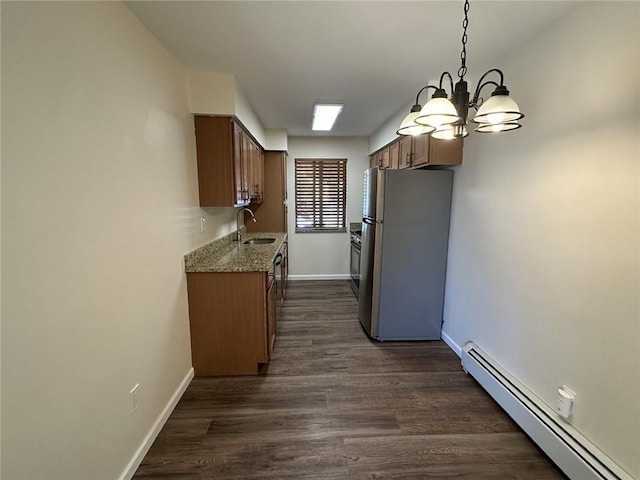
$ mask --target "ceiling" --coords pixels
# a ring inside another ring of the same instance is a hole
[[[313,104],[317,101],[345,103],[344,109],[330,135],[339,136],[369,136],[390,118],[415,100],[416,92],[429,81],[437,80],[444,70],[450,71],[455,78],[460,62],[463,10],[463,1],[187,1],[128,1],[124,3],[189,71],[233,74],[239,87],[265,128],[286,129],[290,136],[315,135],[311,130]],[[470,82],[489,68],[500,67],[500,61],[577,3],[569,1],[493,1],[475,0],[470,4],[467,53],[468,78]]]

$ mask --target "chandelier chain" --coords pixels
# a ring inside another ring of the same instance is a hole
[[[469,4],[469,0],[465,0],[464,9],[464,19],[462,24],[463,28],[462,41],[462,49],[460,57],[461,59],[461,66],[458,71],[458,76],[460,80],[463,80],[467,72],[466,61],[466,54],[467,34],[468,20]]]

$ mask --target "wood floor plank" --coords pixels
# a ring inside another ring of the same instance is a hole
[[[357,319],[358,306],[347,281],[289,282],[287,297],[278,321],[276,345],[270,364],[254,377],[194,378],[135,474],[134,479],[192,480],[217,479],[242,480],[379,480],[383,479],[552,480],[565,478],[471,377],[462,372],[459,359],[442,341],[381,343],[368,340]]]

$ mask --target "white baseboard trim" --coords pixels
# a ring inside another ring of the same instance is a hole
[[[350,274],[336,274],[304,275],[290,275],[286,278],[290,281],[307,280],[350,280]]]
[[[186,375],[181,382],[173,394],[166,406],[158,417],[138,448],[118,478],[118,480],[131,480],[142,461],[174,409],[194,377],[194,369],[190,368]]]
[[[454,352],[459,357],[463,356],[462,355],[462,347],[455,342],[448,334],[443,331],[441,333],[441,338]]]

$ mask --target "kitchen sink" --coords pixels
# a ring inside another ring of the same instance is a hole
[[[253,238],[242,242],[245,244],[269,244],[275,242],[275,238]]]

